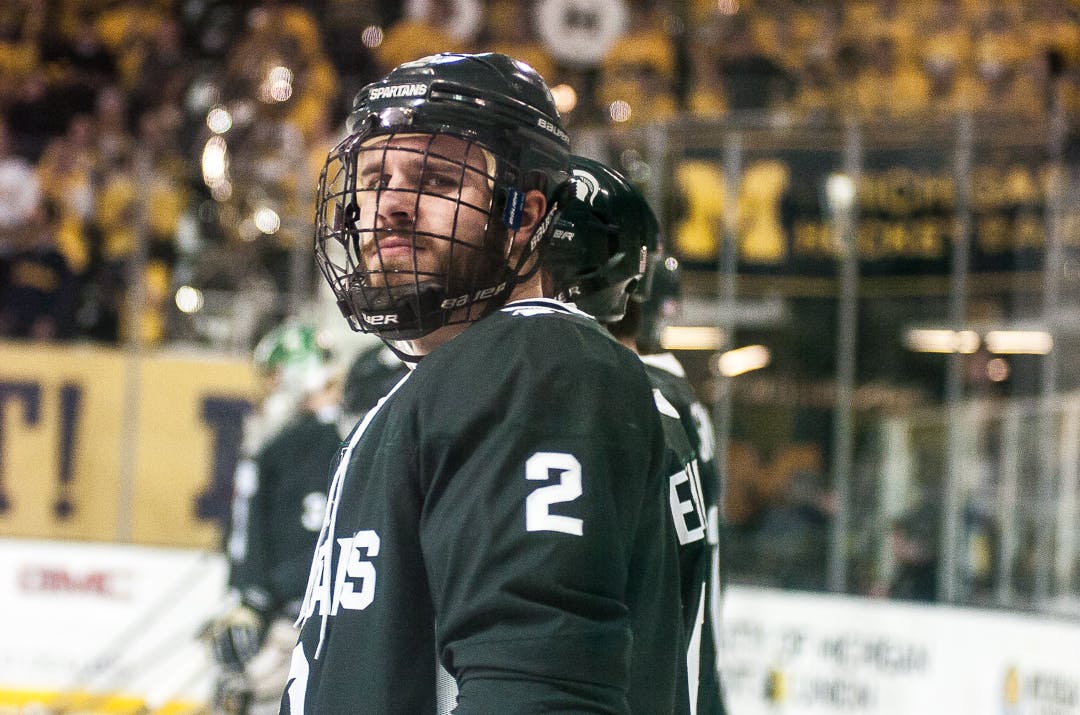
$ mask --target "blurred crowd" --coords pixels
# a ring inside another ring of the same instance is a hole
[[[140,341],[149,345],[231,331],[209,321],[192,328],[191,314],[213,314],[215,290],[264,296],[262,313],[249,316],[254,336],[287,311],[274,297],[312,279],[310,261],[295,256],[307,247],[312,196],[324,155],[338,138],[355,90],[400,62],[437,51],[504,51],[532,63],[550,82],[569,126],[634,126],[681,117],[827,121],[840,117],[913,117],[965,110],[1015,115],[1080,114],[1080,4],[1074,0],[987,1],[815,0],[626,0],[603,11],[556,0],[323,0],[296,4],[274,0],[6,0],[0,7],[0,336],[50,340]],[[202,287],[182,300],[177,288],[189,284]]]

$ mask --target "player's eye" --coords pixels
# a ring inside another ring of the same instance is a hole
[[[437,169],[426,171],[423,175],[421,183],[422,189],[429,192],[444,193],[457,188],[459,178],[457,172],[453,172],[448,170]]]
[[[375,172],[371,172],[360,175],[357,185],[358,190],[365,191],[378,190],[384,188],[388,185],[390,178],[389,174]]]

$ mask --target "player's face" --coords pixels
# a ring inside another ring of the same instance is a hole
[[[356,197],[359,210],[357,225],[361,233],[360,259],[370,287],[379,287],[431,280],[441,283],[474,267],[481,258],[492,195],[488,155],[478,147],[453,136],[415,134],[378,138],[366,144],[359,154]]]

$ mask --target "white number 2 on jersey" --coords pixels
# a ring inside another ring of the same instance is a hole
[[[555,531],[580,536],[583,532],[583,519],[557,514],[551,514],[551,505],[573,501],[582,494],[582,480],[581,465],[572,454],[554,452],[539,452],[532,455],[526,462],[526,480],[549,481],[553,473],[557,473],[558,483],[538,487],[526,497],[526,531]]]

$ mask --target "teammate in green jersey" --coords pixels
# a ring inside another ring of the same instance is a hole
[[[298,614],[313,546],[322,523],[332,466],[342,440],[359,418],[400,379],[405,369],[400,360],[378,341],[357,353],[343,378],[336,366],[340,362],[314,325],[290,319],[269,332],[255,349],[255,367],[272,382],[272,392],[262,401],[258,429],[249,424],[246,437],[263,439],[238,465],[225,547],[228,567],[228,606],[205,626],[205,635],[218,668],[214,692],[213,711],[246,715],[277,712],[297,634],[293,624]]]
[[[671,353],[646,352],[642,344],[655,345],[653,335],[659,313],[676,277],[674,262],[662,255],[658,221],[642,194],[625,176],[593,159],[571,156],[574,196],[566,202],[545,259],[558,298],[572,302],[601,321],[623,344],[639,354],[648,372],[665,431],[671,519],[679,536],[681,594],[683,621],[682,639],[685,662],[680,678],[679,713],[724,713],[717,658],[719,618],[719,585],[717,537],[719,474],[714,461],[712,429],[707,412],[699,402],[678,360]]]
[[[337,465],[299,619],[301,630],[282,704],[282,713],[674,713],[680,656],[678,538],[669,516],[662,427],[641,362],[588,315],[546,297],[541,260],[569,184],[567,136],[545,81],[527,65],[500,54],[441,54],[404,64],[358,93],[349,122],[350,136],[330,153],[320,181],[316,218],[316,258],[352,328],[378,335],[416,366],[352,432]]]

